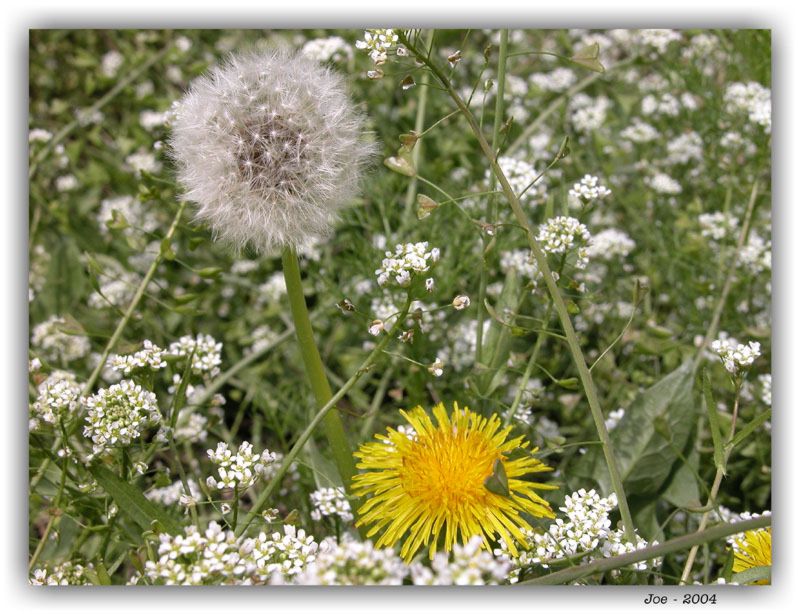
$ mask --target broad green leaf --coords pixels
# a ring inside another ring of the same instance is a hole
[[[694,424],[693,416],[696,410],[692,394],[693,372],[691,363],[687,362],[643,392],[635,399],[618,425],[610,434],[618,465],[625,489],[643,498],[661,492],[675,465],[679,461],[678,452],[684,449]],[[602,452],[599,447],[592,449],[577,462],[572,470],[575,475],[594,479],[604,492],[611,492],[611,482]]]
[[[697,479],[697,470],[700,456],[697,449],[692,449],[685,462],[680,462],[679,466],[668,481],[662,493],[662,498],[674,506],[682,508],[697,508],[702,506]]]
[[[141,491],[131,484],[121,479],[107,468],[101,465],[89,465],[89,470],[97,482],[114,501],[119,509],[119,513],[123,514],[136,523],[142,530],[151,530],[153,521],[158,521],[162,528],[173,535],[181,532],[181,527],[178,522],[155,504],[145,498]]]

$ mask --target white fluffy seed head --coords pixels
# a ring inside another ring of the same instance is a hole
[[[277,49],[234,56],[193,82],[186,96],[176,105],[170,144],[186,198],[198,204],[197,218],[209,224],[216,238],[242,249],[247,244],[259,252],[287,246],[298,247],[312,239],[330,234],[338,211],[356,196],[361,170],[374,147],[360,140],[364,119],[349,99],[343,78],[308,58]]]

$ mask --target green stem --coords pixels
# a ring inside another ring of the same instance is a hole
[[[570,583],[591,575],[621,568],[639,562],[663,557],[674,552],[681,551],[696,545],[712,542],[733,535],[770,526],[772,517],[762,516],[750,520],[733,523],[722,524],[712,528],[682,536],[663,543],[623,555],[596,560],[586,564],[566,569],[533,579],[520,582],[519,585],[554,585]]]
[[[515,396],[504,420],[504,426],[510,424],[520,404],[522,396],[527,385],[534,368],[546,334],[542,332],[537,335],[537,338],[523,376],[519,383]],[[549,325],[552,313],[552,302],[549,302],[547,310],[544,319],[544,328],[546,329]]]
[[[568,310],[554,279],[545,254],[537,242],[527,217],[520,203],[503,172],[497,163],[496,154],[487,141],[474,116],[447,78],[435,64],[423,55],[401,34],[401,41],[413,54],[430,68],[465,117],[484,155],[489,161],[493,170],[497,177],[517,221],[526,231],[528,242],[543,278],[564,331],[571,354],[579,375],[602,446],[613,489],[617,496],[626,539],[631,542],[635,541],[635,533],[633,521],[625,494],[621,476],[614,453],[595,386],[569,315]]]
[[[424,128],[430,77],[430,73],[426,71],[420,76],[419,91],[414,130],[417,135],[421,134]],[[407,189],[405,203],[406,219],[415,218],[413,209],[417,191],[418,180],[416,176],[411,179]],[[413,167],[418,170],[421,158],[422,150],[422,140],[418,139],[411,153]],[[431,29],[428,33],[426,39],[426,48],[430,48],[433,38],[435,30]]]
[[[508,29],[503,29],[500,33],[500,40],[498,58],[497,90],[496,95],[492,139],[492,151],[496,152],[499,145],[499,138],[504,116],[504,100],[506,65],[508,46]],[[484,232],[482,236],[481,269],[480,273],[477,312],[476,346],[475,365],[482,365],[483,353],[483,331],[486,314],[485,300],[488,278],[487,255],[492,239]],[[492,195],[488,200],[487,222],[491,224],[496,220],[496,196]],[[496,191],[497,178],[492,168],[490,179],[489,191]]]
[[[698,530],[701,531],[705,529],[709,520],[712,511],[725,473],[725,467],[732,451],[731,444],[734,438],[739,406],[741,387],[738,386],[736,392],[732,414],[731,426],[729,435],[726,442],[722,465],[717,468],[714,480],[705,507],[708,508],[701,518]],[[680,579],[680,584],[683,585],[688,581],[695,558],[698,550],[698,545],[694,545],[690,551]],[[709,411],[717,411],[714,407]]]
[[[320,409],[301,434],[285,457],[279,469],[266,487],[258,496],[252,507],[237,532],[237,536],[242,534],[264,507],[272,494],[278,486],[299,453],[316,428],[330,411],[347,393],[358,381],[363,375],[373,367],[376,357],[380,355],[385,347],[396,335],[405,322],[411,303],[411,297],[409,296],[404,307],[395,323],[390,330],[373,349],[358,369],[329,400]]]
[[[713,313],[711,321],[701,344],[697,351],[692,367],[696,370],[704,358],[705,351],[717,334],[723,310],[734,281],[737,264],[736,259],[732,258],[726,275],[723,287]],[[747,237],[759,190],[759,184],[757,180],[753,185],[738,240],[735,253],[740,253]]]
[[[313,332],[303,291],[299,264],[296,252],[291,248],[285,248],[282,255],[283,269],[295,329],[305,369],[318,407],[323,407],[330,401],[333,395],[313,336]],[[355,463],[339,412],[335,411],[325,413],[324,428],[339,475],[347,492],[351,493],[351,481],[356,472]]]

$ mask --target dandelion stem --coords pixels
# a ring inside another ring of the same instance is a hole
[[[290,451],[286,454],[280,467],[265,489],[259,494],[251,509],[236,532],[237,536],[242,534],[264,507],[272,494],[280,483],[298,454],[319,424],[332,409],[374,364],[375,358],[380,355],[385,347],[396,335],[405,322],[411,303],[411,297],[409,296],[403,309],[392,328],[379,342],[356,371],[318,411],[295,442]]]
[[[528,219],[520,203],[497,161],[497,155],[487,141],[474,116],[453,86],[435,63],[419,52],[408,40],[403,32],[399,37],[412,54],[426,64],[444,87],[449,95],[466,119],[484,155],[489,161],[516,218],[518,223],[525,229],[530,247],[548,290],[559,318],[591,411],[602,447],[614,491],[617,495],[625,536],[628,541],[635,542],[635,533],[633,521],[625,494],[621,476],[614,453],[593,379],[571,321],[567,307],[555,282],[545,254],[536,240]]]
[[[330,401],[333,395],[314,338],[310,319],[303,291],[299,264],[296,252],[291,248],[285,248],[282,256],[283,270],[296,333],[305,369],[318,407],[323,407]],[[342,421],[338,411],[326,412],[324,420],[324,429],[342,482],[349,495],[351,489],[351,481],[356,470],[351,448],[348,442]]]
[[[521,581],[518,585],[554,585],[571,583],[591,575],[621,568],[636,563],[661,557],[697,545],[712,542],[733,535],[770,526],[772,517],[766,516],[756,518],[738,522],[722,524],[703,531],[699,531],[672,539],[663,543],[622,555],[608,558],[598,559],[586,564],[566,569],[533,579]]]

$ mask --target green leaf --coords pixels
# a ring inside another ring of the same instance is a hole
[[[716,406],[713,399],[709,375],[705,368],[702,374],[702,385],[704,401],[709,421],[709,427],[712,437],[714,449],[714,462],[716,467],[725,473],[725,466],[724,453],[721,430]]]
[[[698,508],[702,506],[697,478],[697,469],[699,465],[700,454],[697,449],[693,448],[686,459],[686,462],[682,462],[672,476],[662,493],[662,498],[674,506],[682,508]]]
[[[643,498],[660,493],[679,458],[679,452],[685,448],[694,424],[693,416],[696,410],[692,394],[693,372],[691,361],[686,363],[643,392],[635,399],[618,425],[610,434],[625,490]],[[575,475],[593,479],[604,492],[611,492],[611,482],[601,448],[592,449],[575,463],[573,470]],[[668,434],[668,439],[657,431]]]
[[[97,482],[116,503],[120,513],[125,515],[146,531],[151,529],[153,521],[157,521],[162,529],[173,535],[180,533],[182,529],[178,522],[155,504],[145,498],[141,491],[129,483],[121,479],[107,468],[101,465],[89,465],[89,470]]]
[[[494,463],[492,474],[485,479],[484,484],[486,489],[495,494],[506,497],[510,497],[510,493],[507,475],[503,463],[500,459],[496,459]]]
[[[771,408],[758,415],[743,428],[734,438],[730,445],[733,448],[739,445],[767,420],[771,417]]]
[[[771,582],[771,566],[756,566],[732,575],[731,580],[733,582],[741,584],[752,584],[759,581],[766,580],[768,583]]]

